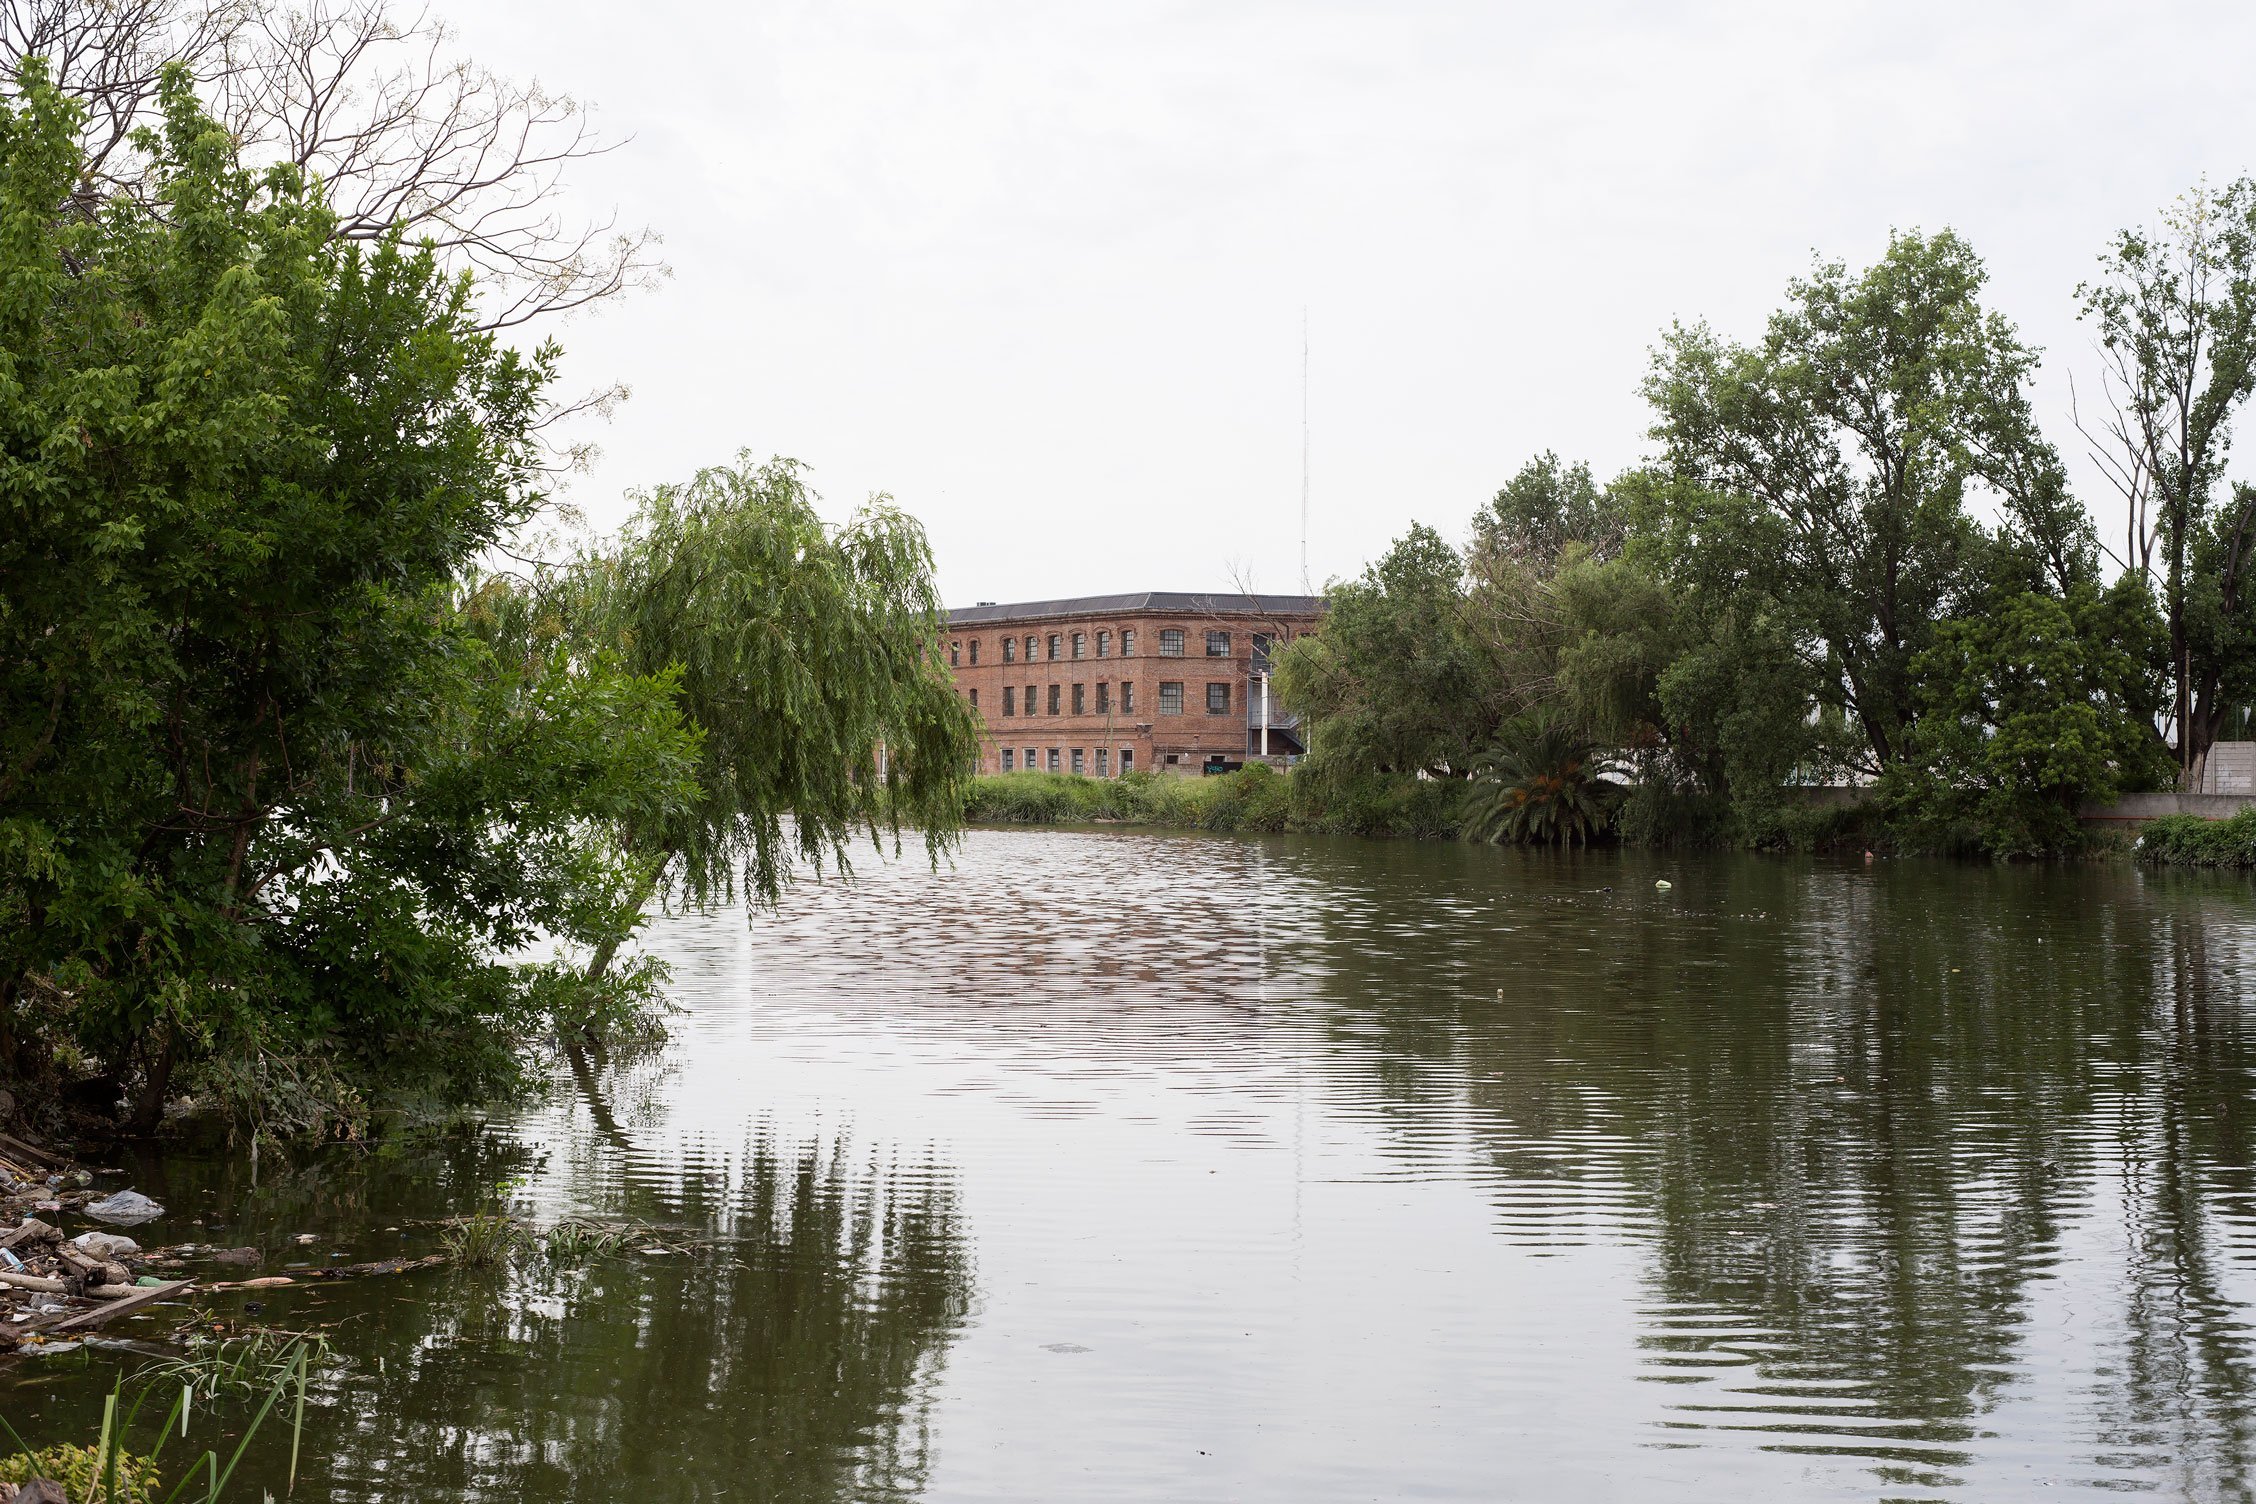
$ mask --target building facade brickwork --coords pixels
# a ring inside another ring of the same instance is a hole
[[[1254,758],[1287,759],[1303,751],[1298,721],[1271,704],[1266,688],[1270,650],[1317,627],[1324,611],[1321,597],[1150,592],[1012,604],[983,604],[950,612],[945,650],[958,687],[982,719],[981,772],[994,773],[1028,768],[1109,776],[1145,769],[1181,773],[1226,771]]]

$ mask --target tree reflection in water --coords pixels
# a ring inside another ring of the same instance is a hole
[[[1905,864],[1865,868],[1780,861],[1716,864],[1663,899],[1637,867],[1534,860],[1503,889],[1420,859],[1391,872],[1381,857],[1367,883],[1328,904],[1313,965],[1342,1044],[1369,1051],[1375,1089],[1405,1124],[1401,1153],[1417,1156],[1450,1095],[1480,1146],[1502,1234],[1544,1251],[1605,1239],[1647,1244],[1652,1297],[1639,1315],[1648,1379],[1660,1384],[1666,1432],[1754,1431],[1769,1449],[1866,1456],[1887,1482],[1949,1487],[1991,1412],[2028,1380],[2031,1304],[2040,1284],[2062,1276],[2064,1243],[2117,1245],[2070,1295],[2095,1392],[2056,1397],[2090,1413],[2095,1481],[2175,1475],[2189,1497],[2226,1496],[2251,1470],[2251,1167],[2256,957],[2237,947],[2253,908],[2247,884],[2104,869],[2018,871]],[[1413,955],[1376,940],[1412,925],[1422,938]]]
[[[530,1174],[568,1184],[578,1210],[670,1228],[644,1243],[693,1251],[620,1254],[565,1268],[532,1255],[497,1270],[457,1270],[260,1292],[265,1320],[331,1331],[336,1364],[322,1376],[308,1409],[297,1495],[339,1501],[404,1497],[517,1501],[625,1491],[672,1499],[880,1500],[918,1495],[931,1460],[930,1401],[948,1347],[970,1305],[973,1271],[952,1175],[932,1159],[889,1155],[840,1136],[789,1135],[756,1123],[734,1151],[678,1141],[648,1155],[604,1113],[605,1131],[574,1130],[534,1151],[500,1133],[267,1167],[253,1187],[244,1156],[172,1157],[135,1166],[140,1181],[177,1207],[210,1211],[209,1237],[290,1248],[299,1229],[321,1232],[302,1259],[419,1250],[434,1237],[428,1219],[480,1204],[498,1182]],[[88,1353],[5,1375],[4,1407],[34,1442],[78,1437],[130,1353]],[[288,1464],[287,1427],[266,1427],[235,1480],[281,1497]],[[241,1416],[202,1418],[199,1446],[216,1442]],[[212,1298],[221,1311],[257,1314],[238,1296]],[[631,1090],[642,1070],[608,1073]]]
[[[934,1164],[889,1161],[842,1140],[789,1142],[761,1132],[734,1155],[689,1158],[670,1175],[645,1170],[618,1211],[689,1226],[716,1245],[709,1254],[634,1254],[561,1271],[535,1260],[488,1277],[458,1274],[437,1299],[399,1299],[382,1310],[377,1340],[358,1337],[322,1417],[338,1429],[308,1443],[328,1477],[314,1477],[314,1497],[376,1498],[386,1477],[410,1478],[429,1497],[492,1499],[570,1498],[580,1486],[649,1487],[665,1498],[881,1499],[916,1495],[929,1462],[926,1408],[947,1344],[969,1305],[970,1269],[952,1185]]]

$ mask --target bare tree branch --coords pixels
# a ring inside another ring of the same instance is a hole
[[[310,0],[300,9],[260,0],[0,0],[0,64],[10,75],[24,57],[46,57],[58,86],[85,107],[86,195],[144,194],[148,166],[135,132],[157,121],[157,88],[164,64],[177,60],[189,66],[212,114],[235,134],[247,164],[294,164],[320,183],[345,239],[370,241],[398,229],[434,246],[451,266],[472,272],[481,320],[487,329],[510,329],[656,283],[666,275],[652,230],[620,228],[615,215],[579,219],[566,208],[567,179],[574,165],[624,144],[598,134],[585,106],[538,83],[513,81],[456,54],[449,30],[428,11],[398,12],[391,0]],[[609,391],[571,409],[616,401]]]

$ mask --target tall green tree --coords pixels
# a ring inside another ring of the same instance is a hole
[[[2108,410],[2085,427],[2098,457],[2126,505],[2122,565],[2151,586],[2159,600],[2167,637],[2163,665],[2173,686],[2169,716],[2180,777],[2197,785],[2207,753],[2235,709],[2256,698],[2256,491],[2225,480],[2234,423],[2256,389],[2256,183],[2243,177],[2221,189],[2196,187],[2163,214],[2158,227],[2123,230],[2103,254],[2099,277],[2079,289],[2083,313],[2097,330]]]
[[[1902,760],[1918,709],[1913,660],[1931,643],[1934,624],[1967,609],[1981,587],[1986,535],[1967,505],[1980,492],[1996,503],[2006,532],[2042,559],[2062,588],[2080,573],[2089,528],[2068,497],[2060,466],[2031,419],[2025,386],[2036,357],[2003,318],[1981,307],[1982,265],[1964,241],[1947,232],[1894,235],[1881,261],[1859,273],[1832,262],[1790,285],[1788,302],[1754,346],[1733,345],[1700,325],[1671,330],[1645,383],[1666,464],[1696,494],[1715,498],[1696,529],[1708,540],[1736,530],[1744,539],[1733,551],[1752,562],[1750,581],[1826,681],[1823,693],[1857,727],[1868,772]]]

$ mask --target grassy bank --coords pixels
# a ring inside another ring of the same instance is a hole
[[[1316,778],[1255,765],[1231,774],[1209,777],[1164,776],[1146,771],[1111,780],[1045,772],[1015,772],[976,779],[966,814],[972,822],[1040,824],[1118,822],[1178,829],[1253,832],[1294,832],[1435,838],[1454,838],[1462,823],[1463,784],[1403,777]]]

